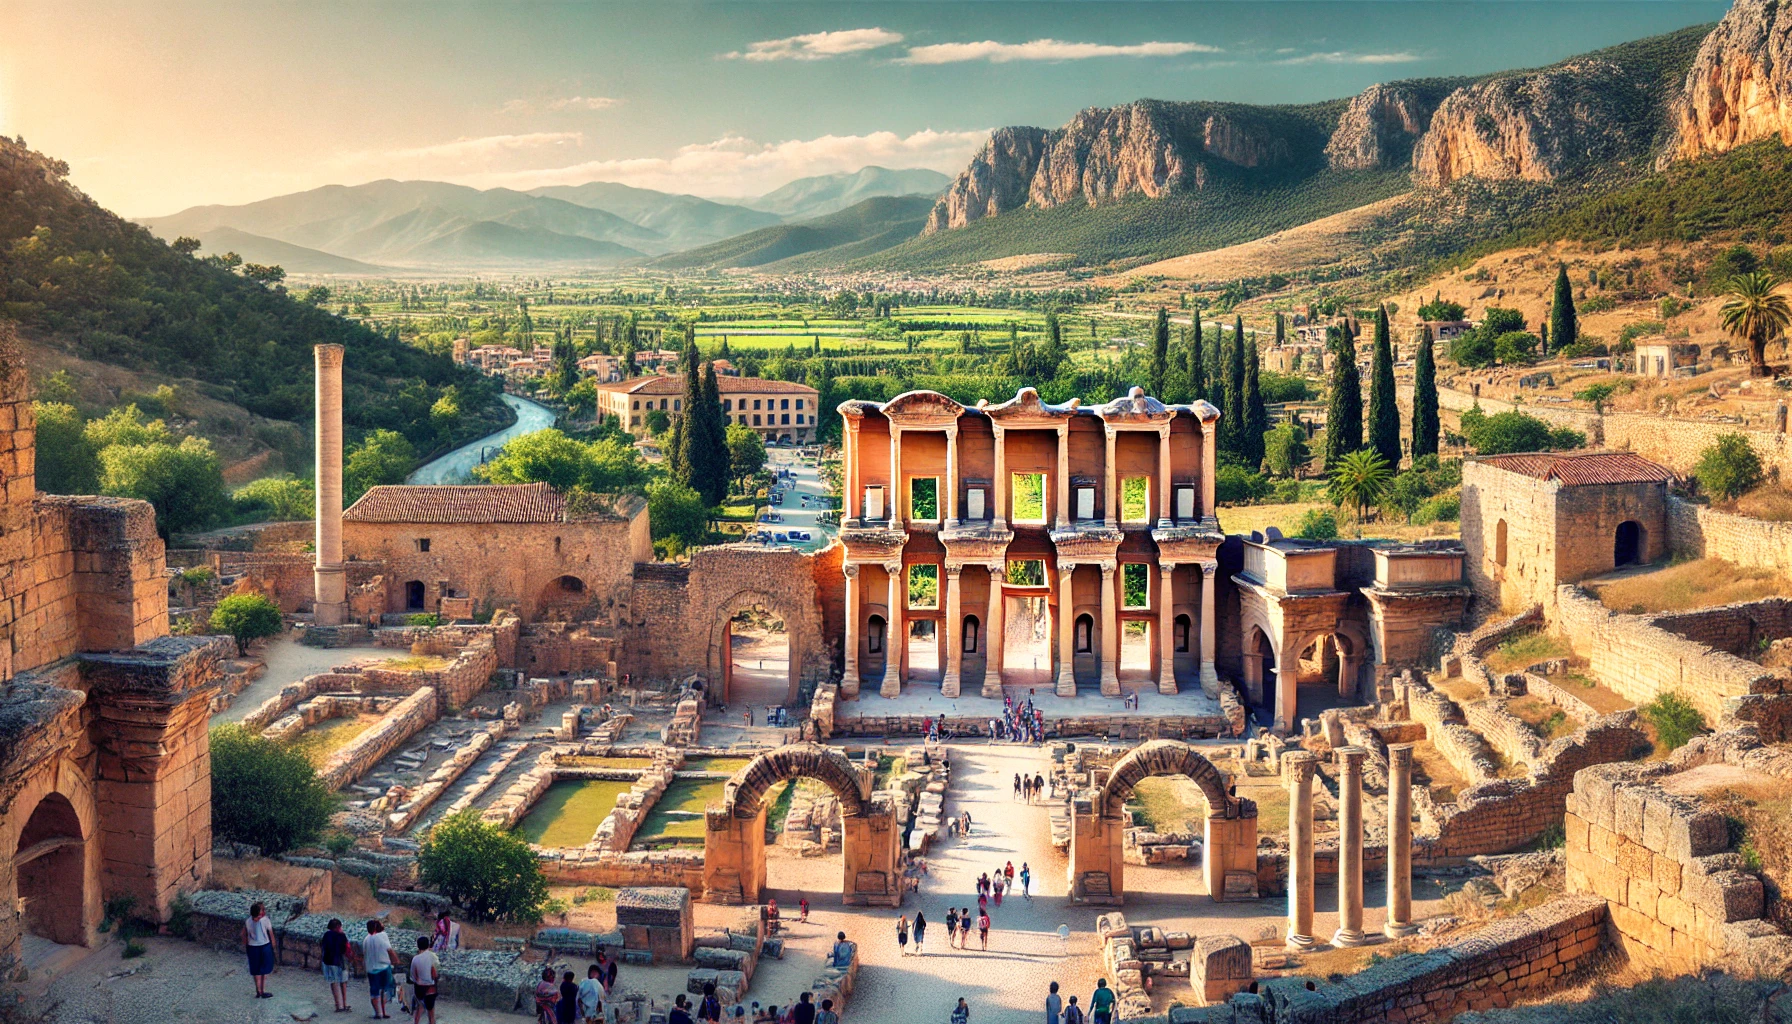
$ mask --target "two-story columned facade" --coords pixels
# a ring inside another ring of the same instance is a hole
[[[728,423],[752,427],[767,441],[788,441],[803,445],[815,439],[819,414],[818,391],[804,384],[772,379],[749,378],[722,374],[717,377],[718,393]],[[649,435],[648,418],[653,411],[664,411],[672,423],[683,416],[684,379],[682,375],[640,377],[597,385],[600,415],[615,415],[624,429],[638,438]]]
[[[1217,694],[1215,589],[1220,531],[1214,512],[1215,432],[1220,412],[1207,402],[1169,407],[1134,387],[1129,395],[1101,405],[1047,404],[1029,387],[1008,402],[967,407],[935,392],[909,392],[886,403],[850,400],[839,407],[844,420],[845,691],[850,696],[865,682],[894,697],[905,684],[938,686],[942,696],[955,697],[968,685],[999,698],[1003,682],[1053,688],[1064,697],[1094,686],[1107,696],[1121,693],[1122,676],[1169,693],[1196,683],[1210,696]]]

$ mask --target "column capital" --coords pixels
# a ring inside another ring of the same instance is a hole
[[[857,578],[860,571],[860,565],[856,563],[845,563],[843,566],[843,573],[848,578]]]
[[[1344,774],[1361,775],[1363,765],[1368,753],[1367,749],[1359,746],[1346,746],[1337,748],[1333,752],[1334,760],[1340,770]]]
[[[1171,426],[1170,422],[1166,422],[1157,428],[1157,432],[1161,439],[1168,439],[1171,432]]]
[[[1178,566],[1178,563],[1166,561],[1160,561],[1159,566],[1160,571],[1163,575],[1168,576],[1172,574]]]
[[[343,345],[332,343],[314,345],[314,352],[316,365],[326,367],[335,368],[343,366],[345,350]]]
[[[1203,561],[1198,563],[1203,574],[1210,578],[1217,574],[1218,568],[1217,560],[1212,561]]]
[[[1410,772],[1413,762],[1414,744],[1394,744],[1387,747],[1387,754],[1390,769]]]
[[[946,564],[945,571],[948,578],[955,579],[959,577],[963,568],[963,564]]]
[[[955,422],[942,428],[949,439],[955,438],[959,432],[959,425]]]
[[[1006,429],[1003,425],[992,421],[992,432],[994,437],[998,439],[1003,438]]]
[[[1005,581],[1006,567],[1003,563],[993,562],[986,566],[993,578],[999,581]]]
[[[1119,431],[1116,426],[1104,422],[1104,430],[1106,438],[1110,443],[1115,440]]]
[[[1118,561],[1104,560],[1098,563],[1101,572],[1105,580],[1112,577],[1118,570]]]
[[[903,566],[901,562],[893,562],[889,563],[884,563],[882,567],[888,575],[895,576],[901,573]]]
[[[1290,786],[1300,785],[1312,780],[1316,771],[1318,760],[1317,755],[1306,751],[1290,751],[1281,755],[1281,771]]]

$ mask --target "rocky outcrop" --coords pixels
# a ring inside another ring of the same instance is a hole
[[[1063,128],[1049,134],[1046,151],[1030,185],[1029,201],[1042,209],[1080,200],[1090,204],[1139,192],[1154,199],[1181,184],[1190,164],[1169,120],[1156,104],[1137,103],[1109,109],[1092,108],[1082,111]]]
[[[1438,100],[1410,83],[1375,84],[1352,99],[1344,112],[1325,149],[1328,165],[1335,169],[1362,170],[1402,166],[1410,158],[1415,141],[1426,132]]]
[[[1440,104],[1413,153],[1415,179],[1424,184],[1441,185],[1469,176],[1490,180],[1552,181],[1570,173],[1645,153],[1649,140],[1649,119],[1638,115],[1650,105],[1646,89],[1618,64],[1599,58],[1579,58],[1536,72],[1498,77],[1455,91]]]
[[[939,198],[929,216],[924,233],[962,227],[974,221],[1020,207],[1027,201],[1030,186],[1045,151],[1048,133],[1045,129],[1029,127],[1004,127],[994,131],[985,145]]]
[[[1792,145],[1792,11],[1782,20],[1778,0],[1738,0],[1703,42],[1686,77],[1683,89],[1671,106],[1672,140],[1658,160],[1659,164],[1723,152],[1753,141],[1773,137]]]

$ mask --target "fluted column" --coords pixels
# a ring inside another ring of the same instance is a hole
[[[1055,486],[1056,502],[1056,512],[1053,518],[1059,530],[1068,527],[1071,518],[1070,501],[1068,422],[1060,425],[1057,432],[1057,469]]]
[[[992,424],[994,469],[993,490],[994,510],[993,519],[995,523],[1005,527],[1008,523],[1008,494],[1010,486],[1006,466],[1005,443],[1005,430],[1000,424]]]
[[[1175,694],[1177,690],[1175,671],[1175,648],[1173,632],[1173,584],[1176,565],[1172,562],[1160,562],[1160,576],[1157,631],[1159,660],[1158,687],[1161,694]]]
[[[1161,525],[1168,526],[1173,518],[1171,468],[1170,425],[1166,423],[1159,430],[1159,454],[1156,493],[1157,491],[1158,518]]]
[[[857,697],[860,688],[859,653],[859,627],[862,617],[862,612],[859,606],[859,565],[847,562],[843,569],[845,577],[845,646],[844,655],[845,667],[840,690],[842,697]]]
[[[1216,665],[1217,619],[1215,592],[1215,579],[1218,569],[1217,561],[1199,563],[1202,574],[1199,681],[1203,691],[1209,697],[1217,697],[1219,684]]]
[[[942,632],[942,641],[949,645],[946,652],[946,666],[942,677],[941,690],[942,696],[955,698],[960,694],[962,662],[962,625],[961,598],[959,590],[962,565],[946,565],[943,582],[946,586],[945,615],[945,628]]]
[[[843,442],[845,461],[843,484],[845,488],[845,494],[843,499],[842,518],[862,518],[864,513],[861,472],[862,454],[860,447],[860,421],[853,418],[843,418]],[[627,423],[626,412],[621,419]]]
[[[893,698],[900,694],[902,678],[901,665],[906,646],[906,634],[905,619],[906,597],[903,587],[903,565],[899,562],[884,564],[888,578],[887,593],[888,624],[885,641],[885,671],[880,687],[880,695]]]
[[[1117,490],[1116,443],[1117,431],[1109,425],[1105,430],[1106,445],[1105,449],[1104,486],[1104,520],[1107,528],[1114,529],[1119,525],[1120,497]]]
[[[905,490],[901,467],[901,429],[894,423],[890,423],[890,472],[891,485],[889,498],[890,502],[888,518],[893,529],[905,529],[907,496]]]
[[[1075,564],[1060,562],[1058,566],[1059,587],[1060,591],[1058,621],[1060,640],[1060,653],[1056,684],[1056,695],[1069,697],[1075,695],[1076,689],[1074,670],[1075,645],[1074,640],[1074,625],[1075,617],[1073,588]]]
[[[1411,836],[1413,744],[1396,744],[1388,746],[1389,780],[1388,804],[1389,808],[1387,871],[1387,918],[1383,931],[1390,939],[1413,935],[1419,930],[1411,919],[1411,867],[1412,847]]]
[[[1002,686],[1003,648],[1005,636],[1005,601],[1002,587],[1005,580],[1005,566],[1000,563],[989,565],[990,587],[986,623],[983,631],[986,669],[982,692],[982,696],[1000,698],[1003,693]]]
[[[1216,516],[1217,431],[1218,421],[1203,425],[1203,461],[1201,507],[1196,514],[1201,517]]]
[[[342,390],[343,345],[322,344],[314,346],[315,374],[315,519],[314,622],[320,626],[343,625],[348,617],[342,538],[343,395]]]
[[[958,426],[954,424],[946,429],[947,465],[947,490],[946,501],[942,512],[943,520],[947,523],[953,523],[959,519],[959,501]]]
[[[1117,674],[1120,642],[1115,582],[1117,564],[1113,562],[1101,562],[1101,658],[1100,683],[1101,691],[1104,696],[1119,696],[1120,686]]]
[[[1363,859],[1362,766],[1368,750],[1357,746],[1345,746],[1335,750],[1334,755],[1339,771],[1339,827],[1338,876],[1339,926],[1332,939],[1333,946],[1348,947],[1363,945],[1367,939],[1362,929],[1363,915]]]
[[[1315,895],[1314,821],[1313,814],[1313,784],[1317,755],[1304,751],[1290,751],[1281,756],[1281,771],[1290,795],[1289,807],[1288,918],[1286,945],[1293,950],[1309,950],[1320,944],[1313,934]]]

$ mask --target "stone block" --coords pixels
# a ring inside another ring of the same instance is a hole
[[[1131,931],[1123,914],[1118,912],[1113,912],[1097,916],[1095,930],[1098,939],[1105,940],[1111,938],[1123,936],[1130,938]]]
[[[1633,842],[1642,842],[1644,834],[1644,819],[1647,791],[1635,786],[1621,785],[1613,788],[1613,831],[1618,835]]]
[[[1165,933],[1166,947],[1173,950],[1184,950],[1192,948],[1194,939],[1190,933],[1173,931]]]
[[[1667,856],[1657,855],[1652,862],[1654,882],[1664,894],[1673,895],[1679,891],[1681,884],[1682,869],[1679,862]]]
[[[1219,1005],[1234,993],[1248,987],[1252,976],[1251,946],[1235,936],[1203,936],[1195,941],[1190,960],[1191,987],[1206,1005]]]
[[[719,970],[735,970],[749,973],[751,958],[750,954],[739,950],[708,947],[697,947],[693,952],[693,957],[698,966]]]
[[[1666,849],[1662,852],[1680,862],[1686,862],[1695,858],[1724,853],[1729,847],[1728,826],[1723,814],[1711,809],[1702,809],[1688,815],[1678,815],[1671,824]]]

